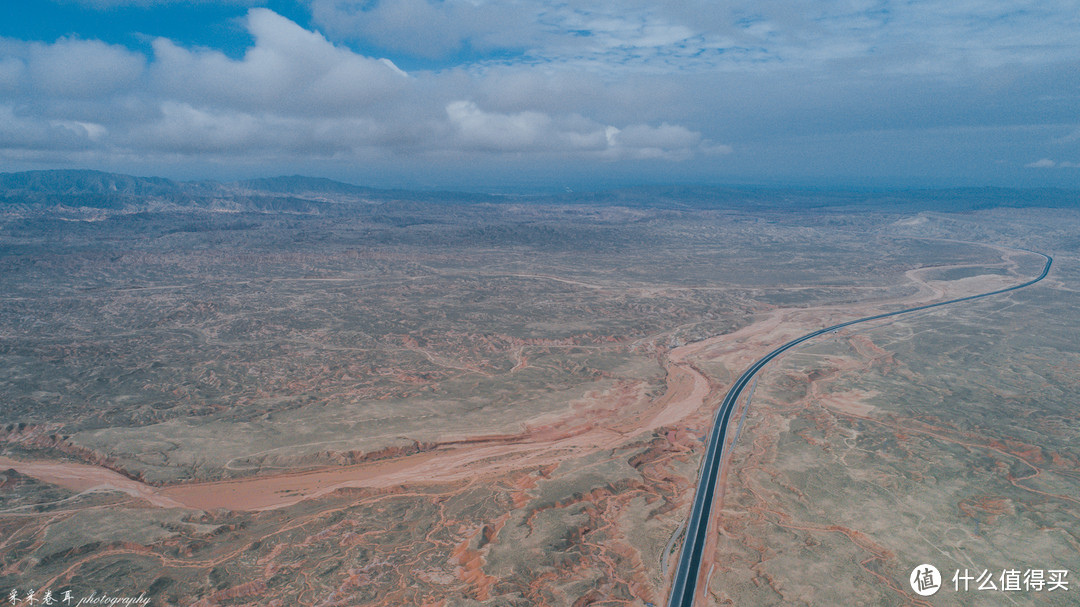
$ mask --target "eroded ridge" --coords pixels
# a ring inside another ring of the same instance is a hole
[[[3,432],[4,466],[38,466],[6,472],[0,484],[0,522],[4,535],[0,584],[149,591],[163,604],[488,604],[511,605],[635,604],[664,602],[678,529],[685,519],[710,417],[736,374],[776,343],[861,312],[914,304],[1028,273],[1028,256],[977,246],[885,235],[867,252],[865,224],[840,237],[809,214],[795,225],[742,216],[527,208],[541,244],[504,248],[490,234],[532,235],[532,227],[464,226],[454,238],[459,220],[484,224],[491,209],[466,217],[440,216],[437,230],[404,218],[372,236],[372,224],[319,223],[328,240],[315,246],[286,227],[273,255],[229,251],[200,254],[207,233],[177,232],[193,249],[95,258],[97,290],[66,291],[86,280],[73,257],[50,260],[69,269],[72,285],[43,287],[28,278],[3,302],[11,308],[50,292],[53,305],[19,311],[41,322],[3,324],[6,388],[35,376],[34,392],[16,394]],[[859,261],[833,268],[818,247],[825,233]],[[1008,504],[971,498],[963,504],[970,512],[1008,510]],[[413,225],[452,243],[408,244]],[[78,331],[48,329],[76,319],[92,329],[93,341]],[[560,239],[564,230],[593,230],[594,240]],[[401,237],[393,245],[354,247],[362,230],[364,242]],[[738,266],[757,254],[758,273],[748,277]],[[145,332],[118,331],[143,313]],[[275,239],[280,223],[244,237]],[[144,283],[112,283],[111,270]],[[319,220],[299,218],[296,224],[306,230]],[[79,317],[75,303],[96,314]],[[823,526],[792,517],[792,525]],[[933,269],[934,259],[956,260]]]

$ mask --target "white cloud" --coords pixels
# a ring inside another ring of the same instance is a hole
[[[152,41],[152,58],[102,42],[63,38],[52,44],[0,40],[0,93],[5,125],[0,128],[0,149],[89,149],[125,157],[210,157],[248,162],[256,158],[447,158],[465,155],[539,154],[610,160],[629,158],[685,159],[712,150],[701,135],[683,126],[660,122],[659,127],[644,120],[603,121],[603,106],[589,112],[567,111],[564,106],[578,106],[583,94],[601,101],[621,97],[626,108],[656,97],[653,89],[634,93],[589,79],[550,77],[501,66],[490,81],[481,73],[459,70],[407,74],[388,59],[359,54],[264,8],[250,9],[244,22],[255,42],[239,59],[205,48],[186,48],[164,37]],[[667,39],[681,32],[645,32],[647,36]],[[564,82],[559,88],[547,88],[552,82]]]
[[[460,139],[466,146],[490,151],[519,151],[535,149],[545,143],[552,120],[547,115],[536,112],[521,112],[514,114],[498,114],[481,111],[472,101],[455,101],[447,105],[446,112]]]
[[[185,103],[167,101],[162,104],[161,119],[133,131],[137,136],[132,143],[136,145],[145,145],[152,142],[153,148],[176,152],[188,153],[238,151],[257,146],[263,138],[279,132],[270,125],[252,115],[230,110],[218,111],[197,109]]]
[[[365,117],[334,117],[328,118],[294,117],[224,108],[199,108],[183,102],[166,101],[162,103],[160,117],[129,128],[116,142],[126,149],[138,149],[146,152],[200,156],[209,154],[219,158],[233,157],[247,161],[269,157],[287,159],[291,157],[326,158],[355,155],[365,150],[381,149],[383,153],[398,151],[431,138],[417,138],[415,131]]]
[[[1080,16],[1071,0],[1048,0],[1035,5],[1019,0],[916,0],[899,4],[848,0],[737,0],[719,5],[713,3],[631,0],[615,3],[587,0],[571,3],[548,0],[312,0],[313,21],[335,38],[353,40],[423,57],[451,57],[462,49],[510,51],[509,57],[481,54],[482,60],[515,64],[524,62],[600,72],[794,69],[819,69],[840,61],[859,71],[934,74],[962,73],[975,69],[992,69],[1003,65],[1066,60],[1077,56],[1080,46],[1075,33],[1080,25]]]
[[[640,124],[628,126],[624,129],[609,134],[610,144],[609,149],[618,156],[627,156],[638,159],[651,159],[655,158],[674,159],[686,158],[693,154],[701,142],[702,136],[681,126],[664,123],[657,127]]]
[[[456,52],[466,44],[476,49],[523,48],[536,43],[536,31],[528,4],[458,0],[431,2],[427,0],[312,0],[311,7],[314,22],[330,35],[343,39],[361,39],[392,51],[399,51],[422,57],[439,57]]]
[[[1067,144],[1076,142],[1080,141],[1080,127],[1074,127],[1069,133],[1065,135],[1054,139],[1055,143],[1063,144]]]
[[[185,49],[164,38],[153,41],[155,61],[152,67],[154,82],[171,97],[195,104],[219,104],[240,108],[304,114],[349,114],[370,103],[387,98],[405,86],[407,76],[389,60],[366,57],[329,43],[321,34],[305,30],[291,21],[266,9],[253,9],[248,16],[246,25],[256,41],[241,60],[234,60],[217,51]]]
[[[8,90],[14,90],[23,76],[25,71],[25,64],[21,59],[14,57],[0,58],[0,92]]]
[[[145,57],[119,46],[109,45],[99,41],[63,38],[52,44],[33,43],[28,46],[28,74],[35,88],[47,97],[76,98],[101,97],[132,86],[142,75],[145,64]]]
[[[54,126],[67,129],[78,135],[84,136],[93,141],[100,140],[107,132],[106,126],[96,123],[66,120],[55,120],[50,123]]]
[[[1037,161],[1023,165],[1028,168],[1080,168],[1080,162],[1062,161],[1057,162],[1048,158],[1044,158]]]
[[[63,121],[47,121],[21,116],[12,106],[0,104],[0,150],[16,150],[20,151],[49,150],[65,151],[87,149],[95,143],[92,133],[97,134],[99,125],[89,125],[87,129],[76,124]]]
[[[661,162],[657,174],[722,177],[718,170],[741,165],[745,176],[779,170],[812,175],[896,166],[917,176],[929,171],[976,171],[990,151],[1014,172],[1049,180],[1071,171],[1023,171],[1023,165],[1045,153],[1058,158],[1076,158],[1075,92],[1080,71],[1080,16],[1070,0],[1050,0],[1033,5],[1013,0],[923,0],[885,6],[875,0],[736,0],[724,4],[646,0],[557,2],[553,0],[308,0],[314,24],[308,29],[268,10],[255,8],[242,21],[255,43],[239,56],[159,38],[147,54],[97,41],[67,38],[48,43],[0,39],[0,150],[90,150],[104,157],[165,158],[190,165],[203,157],[255,166],[254,158],[354,160],[375,158],[423,173],[432,165],[569,166],[586,173],[593,162],[618,163],[636,160],[686,161],[676,170]],[[862,134],[878,131],[903,134],[923,144],[885,146]],[[92,6],[149,5],[181,0],[80,0]],[[978,151],[961,130],[978,128],[983,138]],[[628,175],[650,163],[628,162]],[[1055,167],[1073,166],[1044,158]]]
[[[621,128],[611,125],[604,125],[578,115],[567,115],[554,118],[544,113],[534,112],[502,113],[483,111],[472,101],[456,101],[447,105],[446,110],[458,139],[465,148],[483,151],[518,152],[535,152],[554,151],[564,153],[578,153],[608,160],[627,159],[651,159],[680,160],[689,158],[700,152],[712,153],[725,151],[726,146],[713,146],[703,140],[701,134],[681,126],[664,123],[659,126],[633,124]]]

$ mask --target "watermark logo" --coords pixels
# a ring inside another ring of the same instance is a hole
[[[920,596],[926,597],[934,595],[945,586],[949,587],[948,592],[999,592],[1003,593],[1026,592],[1069,592],[1072,580],[1069,579],[1070,570],[1064,569],[1021,568],[1011,567],[999,570],[985,569],[956,569],[951,578],[951,585],[947,582],[937,568],[930,564],[924,563],[914,568],[909,575],[909,583],[913,592]]]
[[[32,589],[22,590],[15,588],[7,593],[5,603],[11,606],[28,607],[50,607],[54,606],[67,607],[95,607],[99,606],[112,607],[149,607],[151,599],[142,594],[137,597],[127,596],[113,596],[106,593],[100,594],[95,590],[92,594],[77,597],[69,590],[65,590],[61,593],[55,593],[50,590],[36,590]],[[3,607],[4,603],[0,603],[0,607]]]
[[[909,582],[912,589],[915,593],[921,596],[929,596],[933,595],[940,589],[942,580],[939,570],[931,564],[921,564],[913,569],[909,577]]]

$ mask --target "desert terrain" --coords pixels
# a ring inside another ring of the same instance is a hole
[[[1069,592],[1004,588],[1000,577],[1005,571],[1062,570],[1075,577],[1080,564],[1080,456],[1075,441],[1080,421],[1076,405],[1079,388],[1075,240],[1046,226],[1036,247],[1059,254],[1047,285],[856,327],[803,345],[766,369],[740,414],[743,425],[724,475],[723,497],[712,521],[717,531],[711,558],[706,596],[711,604],[831,604],[855,599],[853,604],[985,605],[1069,605],[1076,600]],[[908,273],[946,297],[998,289],[1006,271],[958,266]],[[1046,221],[1037,215],[1012,215],[1013,224],[1004,229],[992,212],[980,217],[928,217],[921,230],[940,220],[972,234],[987,230],[1018,234]],[[918,597],[907,584],[908,572],[921,563],[934,563],[942,571],[943,588],[932,597]],[[996,591],[977,583],[952,580],[957,571],[977,577],[989,571]],[[1012,256],[1030,274],[1039,262]]]
[[[1010,286],[1039,273],[1043,250],[1057,259],[1050,278],[1026,291],[851,329],[805,344],[767,367],[744,407],[715,514],[703,596],[710,604],[828,604],[859,595],[866,605],[916,602],[906,582],[911,567],[930,560],[943,569],[1025,567],[1080,569],[1078,414],[1077,214],[1067,209],[1033,208],[939,212],[897,205],[825,206],[811,211],[747,204],[538,201],[366,201],[296,193],[266,197],[277,206],[113,209],[9,207],[0,224],[0,564],[0,590],[30,588],[147,596],[157,605],[663,605],[711,418],[733,378],[778,343],[846,319]],[[1073,595],[1010,595],[1016,603],[1058,604]],[[957,604],[977,604],[980,594],[939,594]]]

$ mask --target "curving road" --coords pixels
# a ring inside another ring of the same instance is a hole
[[[709,442],[686,532],[678,565],[674,575],[668,607],[692,607],[697,593],[697,583],[704,548],[709,529],[709,521],[721,464],[722,448],[726,438],[729,419],[737,401],[744,389],[764,366],[784,352],[815,337],[852,325],[1000,294],[1024,288],[1040,281],[1047,276],[1053,261],[1052,257],[1039,253],[1047,260],[1040,275],[1025,283],[989,292],[856,319],[811,332],[778,347],[757,361],[741,375],[728,392],[718,411]]]

